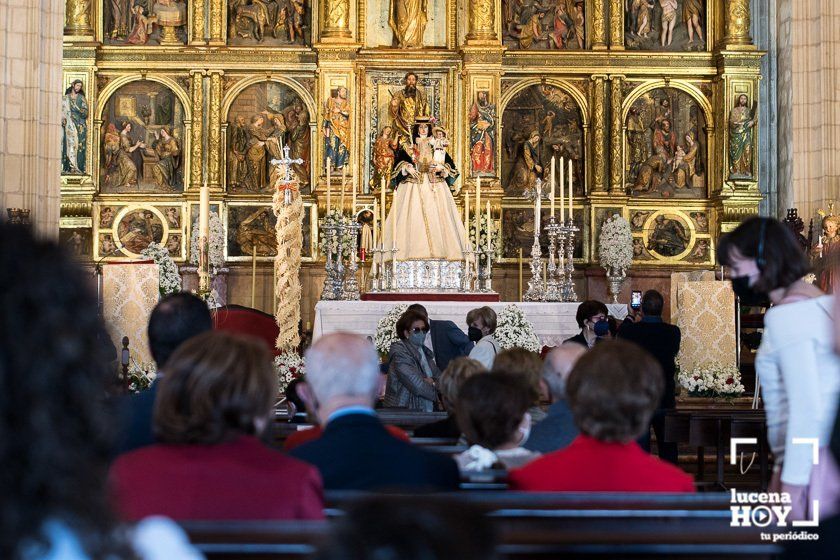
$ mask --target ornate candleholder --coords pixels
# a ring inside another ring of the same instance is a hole
[[[333,228],[336,241],[334,246],[336,254],[333,279],[333,288],[335,295],[335,299],[339,300],[343,299],[344,295],[345,266],[344,263],[344,237],[343,233],[346,225],[343,222]]]
[[[389,284],[389,289],[392,291],[396,291],[398,287],[397,282],[397,256],[398,250],[395,243],[390,251],[392,255],[391,264],[391,272]]]
[[[481,252],[485,255],[486,263],[484,269],[484,277],[481,283],[481,286],[478,291],[485,292],[492,292],[492,264],[493,248],[491,247]]]
[[[370,252],[372,256],[371,258],[370,287],[369,292],[378,292],[383,290],[384,286],[384,272],[382,263],[384,252],[380,243],[380,247],[374,247]]]
[[[472,291],[473,270],[476,266],[470,266],[470,263],[473,262],[472,255],[475,255],[474,251],[472,251],[470,245],[470,248],[463,250],[464,260],[465,266],[463,270],[461,286],[462,290],[468,292]]]
[[[325,233],[326,262],[325,267],[326,276],[323,290],[321,296],[321,300],[337,300],[341,293],[336,293],[335,288],[335,284],[336,267],[333,259],[333,255],[336,238],[336,227],[326,222],[321,226]]]
[[[574,224],[572,220],[568,218],[564,231],[566,235],[565,244],[565,281],[562,287],[562,301],[571,302],[577,301],[577,296],[575,291],[573,275],[574,271],[574,245],[575,235],[579,230]]]
[[[361,228],[361,224],[355,221],[352,221],[341,226],[342,238],[345,238],[345,231],[349,232],[350,258],[343,280],[342,300],[360,300],[360,289],[357,276],[358,270],[358,260],[357,255],[358,239]]]
[[[522,298],[526,301],[545,301],[545,290],[541,275],[542,270],[541,251],[539,240],[539,231],[534,233],[534,240],[531,252],[531,262],[530,266],[532,275],[528,283],[528,289]]]
[[[545,227],[547,232],[549,241],[547,271],[547,278],[545,288],[545,301],[560,301],[562,296],[561,284],[562,280],[558,280],[558,273],[558,263],[555,254],[559,233],[562,226],[557,221],[554,216],[550,216],[548,223]],[[561,256],[563,250],[562,239],[560,245],[560,250]]]

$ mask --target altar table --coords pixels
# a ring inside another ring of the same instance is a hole
[[[321,301],[316,304],[313,332],[313,341],[328,333],[343,331],[373,337],[379,320],[397,305],[415,303],[412,301]],[[485,303],[499,314],[505,306],[515,303],[524,313],[534,326],[537,335],[544,346],[555,346],[580,332],[575,316],[579,303],[518,302]],[[468,311],[482,305],[474,302],[452,302],[424,301],[423,303],[433,320],[451,320],[466,333],[466,316]],[[627,313],[627,304],[607,304],[610,314],[619,320],[623,320]]]

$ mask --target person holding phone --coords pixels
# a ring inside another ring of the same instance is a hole
[[[658,361],[663,371],[664,379],[664,390],[657,409],[652,417],[651,424],[656,435],[659,457],[676,465],[678,457],[677,444],[672,442],[664,443],[664,420],[667,412],[675,407],[675,388],[676,358],[680,348],[681,334],[679,327],[663,322],[662,315],[664,300],[662,294],[655,290],[648,290],[642,295],[638,309],[634,309],[632,298],[630,309],[631,313],[624,321],[619,329],[617,337],[634,343],[646,350]],[[650,434],[649,429],[640,439],[639,443],[645,450],[650,451]]]

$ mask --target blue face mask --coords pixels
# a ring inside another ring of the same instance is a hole
[[[416,346],[419,347],[423,346],[425,341],[426,336],[426,332],[414,332],[416,333],[411,333],[409,337],[409,341]]]
[[[609,334],[609,322],[605,320],[598,320],[594,325],[593,330],[596,336],[601,337],[605,336],[605,335]]]

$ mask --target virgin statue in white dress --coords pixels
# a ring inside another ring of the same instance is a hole
[[[424,261],[433,261],[438,268],[452,262],[460,275],[460,266],[465,258],[464,252],[467,246],[467,235],[450,189],[457,179],[459,174],[450,155],[446,153],[443,164],[435,161],[435,140],[431,135],[431,124],[419,118],[412,131],[412,143],[401,148],[397,153],[390,183],[395,189],[393,204],[382,228],[384,247],[388,250],[394,246],[394,236],[396,236],[397,262]],[[392,259],[389,252],[385,260]]]

